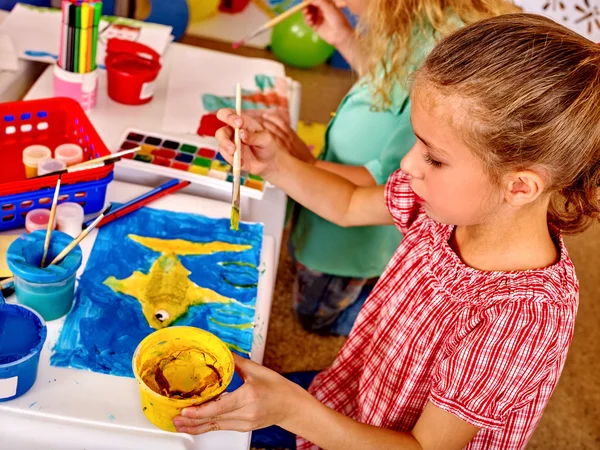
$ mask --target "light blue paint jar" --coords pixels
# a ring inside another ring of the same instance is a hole
[[[31,309],[20,305],[4,304],[0,293],[0,402],[8,401],[21,396],[33,386],[37,377],[40,354],[47,336],[46,326],[41,316]]]
[[[21,236],[10,245],[7,252],[7,263],[14,276],[16,297],[19,303],[30,307],[39,313],[47,322],[64,316],[71,308],[74,296],[74,288],[76,273],[82,262],[82,253],[80,247],[76,246],[60,263],[48,266],[44,269],[40,268],[46,231],[37,231]],[[53,260],[74,238],[59,231],[53,231],[48,252],[47,263]]]

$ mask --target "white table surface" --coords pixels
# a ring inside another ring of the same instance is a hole
[[[64,318],[47,323],[48,337],[42,352],[37,380],[31,390],[17,399],[0,404],[0,448],[8,450],[82,450],[123,450],[127,449],[154,450],[230,450],[245,449],[249,447],[250,433],[243,433],[219,431],[196,437],[159,430],[146,419],[141,410],[137,383],[133,378],[118,377],[86,371],[53,367],[49,363],[52,348],[58,338]],[[258,286],[252,359],[257,362],[262,362],[276,270],[272,237],[264,237],[261,255],[261,270]],[[230,207],[228,203],[177,193],[151,203],[150,207],[175,211],[201,214],[216,218],[229,217]],[[107,201],[124,202],[147,191],[147,187],[121,182],[113,182],[108,186]],[[93,231],[81,244],[83,255],[83,263],[78,275],[81,275],[93,246],[97,231]],[[8,301],[14,301],[14,295]]]

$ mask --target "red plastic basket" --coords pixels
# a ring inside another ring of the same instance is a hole
[[[110,154],[110,153],[78,102],[68,98],[51,98],[38,100],[0,103],[0,154],[2,162],[0,173],[0,197],[54,187],[57,181],[57,175],[30,179],[25,178],[25,168],[22,161],[22,152],[27,146],[35,144],[45,145],[53,151],[59,144],[70,143],[78,144],[83,150],[84,160],[88,160]],[[106,178],[112,172],[112,165],[100,168],[63,175],[61,184],[65,185],[80,182],[88,182]]]

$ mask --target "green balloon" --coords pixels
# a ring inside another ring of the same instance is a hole
[[[300,68],[309,68],[314,67],[323,63],[334,53],[335,48],[324,41],[305,23],[302,12],[300,11],[275,26],[272,31],[271,42],[271,48],[276,57],[283,62],[289,65]]]

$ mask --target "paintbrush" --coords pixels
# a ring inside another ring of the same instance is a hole
[[[35,177],[33,178],[40,178],[44,177],[60,175],[68,173],[73,173],[87,170],[91,170],[113,164],[121,160],[121,157],[116,156],[97,162],[96,160],[92,160],[89,162],[77,164],[69,167],[65,169],[49,173]]]
[[[233,49],[236,49],[240,47],[250,40],[257,36],[263,32],[273,27],[279,23],[286,19],[298,11],[310,5],[310,1],[303,1],[303,2],[293,7],[272,19],[257,29],[252,33],[243,39],[234,43],[232,46]]]
[[[77,167],[84,166],[97,163],[108,160],[111,160],[115,158],[120,158],[128,154],[135,153],[141,150],[141,145],[132,149],[125,150],[104,156],[93,159],[87,160],[70,167]]]
[[[112,205],[110,205],[84,230],[54,258],[50,264],[50,266],[58,263],[67,256],[69,252],[70,252],[89,234],[111,209]]]
[[[0,286],[2,290],[11,289],[15,288],[14,287],[14,277],[10,277],[0,281]]]
[[[43,254],[40,267],[44,268],[47,256],[50,243],[51,236],[55,218],[58,199],[62,175],[59,175],[56,186],[54,194],[51,208],[50,213],[44,245]]]
[[[111,209],[113,205],[109,205],[91,224],[84,230],[55,257],[47,266],[58,264],[69,253],[89,234]],[[0,287],[3,289],[13,288],[14,284],[14,277],[10,277],[0,281]]]
[[[240,131],[239,127],[235,127],[234,132],[234,140],[235,148],[233,158],[233,180],[232,201],[232,205],[230,223],[231,230],[238,230],[240,217],[240,186],[241,146]],[[237,83],[236,88],[236,113],[240,118],[242,113],[241,98],[241,87],[240,83]]]
[[[169,194],[173,193],[186,187],[191,183],[188,181],[181,181],[174,179],[122,205],[104,217],[104,218],[95,228],[99,228],[117,219],[137,210],[150,203]],[[83,224],[86,228],[95,220],[93,219]]]

